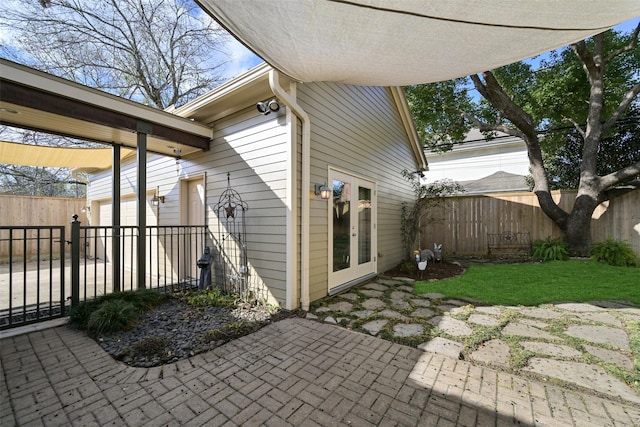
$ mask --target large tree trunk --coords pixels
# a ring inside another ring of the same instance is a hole
[[[583,194],[577,196],[574,207],[566,221],[564,232],[564,239],[568,246],[570,255],[575,256],[580,256],[585,257],[590,255],[591,243],[591,218],[594,211],[598,204],[596,195],[591,195]]]

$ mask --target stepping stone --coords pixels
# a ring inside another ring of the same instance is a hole
[[[449,312],[455,309],[459,307],[451,305],[446,305],[446,304],[444,305],[438,305],[437,308],[444,312]]]
[[[352,311],[353,310],[353,306],[351,303],[347,302],[336,302],[338,303],[331,304],[326,307],[330,310],[330,311],[348,313]]]
[[[380,311],[378,314],[381,316],[396,319],[405,320],[408,318],[407,317],[396,311],[388,309],[387,309]]]
[[[404,285],[396,288],[396,290],[400,291],[404,291],[409,293],[409,294],[413,295],[414,291],[414,288],[411,286]]]
[[[603,308],[612,309],[628,308],[633,304],[629,303],[626,303],[614,301],[591,301],[590,303],[592,304]]]
[[[525,316],[546,319],[556,319],[562,317],[563,313],[555,311],[550,309],[542,308],[531,308],[527,309],[523,309],[518,311]]]
[[[305,317],[305,318],[309,320],[318,320],[318,316],[308,311]]]
[[[327,316],[324,320],[325,323],[332,324],[336,325],[337,323],[336,319],[331,316]]]
[[[400,300],[408,298],[412,296],[412,295],[405,292],[399,291],[394,291],[390,294],[390,298],[393,300]]]
[[[461,353],[464,348],[464,345],[455,341],[450,340],[440,337],[436,337],[431,340],[425,343],[419,344],[417,348],[425,352],[436,353],[450,358],[459,359]]]
[[[385,284],[378,283],[372,282],[374,283],[370,283],[363,286],[364,289],[370,289],[378,291],[386,291],[388,288],[388,286],[383,285]],[[390,284],[394,284],[396,283],[392,283]]]
[[[428,321],[440,329],[444,332],[450,335],[455,336],[466,336],[471,335],[473,331],[465,322],[446,316],[436,316]]]
[[[471,323],[488,326],[497,326],[500,324],[500,320],[494,317],[482,314],[473,313],[469,317],[467,321]]]
[[[555,307],[560,309],[577,312],[592,312],[601,311],[604,309],[591,304],[585,303],[565,303],[561,304],[556,304]]]
[[[478,349],[471,353],[470,358],[473,361],[481,362],[489,365],[498,366],[509,366],[510,349],[507,343],[499,339],[493,339],[483,343]]]
[[[388,320],[381,319],[383,320],[375,320],[362,325],[362,328],[366,330],[369,334],[376,336],[386,325],[388,322]]]
[[[415,299],[415,298],[410,300],[415,306],[422,307],[430,307],[431,305],[431,301],[427,299]]]
[[[585,340],[594,343],[605,344],[617,347],[624,350],[629,350],[629,338],[626,332],[620,329],[604,326],[578,325],[580,326],[570,326],[564,333],[567,335]]]
[[[360,290],[360,293],[365,296],[367,297],[374,298],[380,297],[384,294],[383,293],[382,291],[374,290]]]
[[[474,308],[477,311],[486,314],[495,315],[499,315],[503,312],[500,308],[491,306],[482,306]]]
[[[584,345],[585,350],[590,354],[601,359],[605,362],[613,364],[625,369],[632,371],[634,368],[633,362],[631,358],[627,356],[616,351],[605,349],[599,347],[588,345]]]
[[[421,307],[416,309],[411,313],[411,317],[417,317],[430,318],[434,316],[435,315],[435,311],[429,308],[423,307]]]
[[[421,335],[424,333],[424,326],[419,324],[395,324],[393,330],[394,336],[399,337],[409,337]]]
[[[391,301],[391,305],[395,308],[399,310],[407,310],[411,308],[411,306],[407,301],[396,299],[392,299]]]
[[[340,298],[352,301],[356,301],[360,298],[359,297],[357,294],[353,293],[344,293],[346,294],[342,294],[338,295]]]
[[[574,348],[565,345],[545,343],[543,342],[520,342],[520,345],[527,350],[535,353],[549,356],[554,357],[564,357],[569,358],[574,357],[578,357],[582,356],[582,353]]]
[[[354,311],[351,313],[359,318],[362,318],[371,316],[374,312],[375,311],[369,310],[360,310],[358,311]]]
[[[403,277],[393,277],[394,280],[399,281],[403,283],[404,283],[408,282],[411,283],[415,282],[415,280],[411,278]]]
[[[363,302],[361,305],[364,309],[371,310],[377,310],[386,307],[387,304],[379,299],[375,298],[371,298]]]
[[[444,295],[439,293],[424,293],[426,294],[422,294],[420,295],[424,298],[433,299],[443,299],[444,297]]]
[[[462,314],[466,312],[468,308],[464,307],[454,307],[449,310],[449,313],[454,314]]]
[[[525,324],[541,329],[549,328],[549,324],[540,321],[529,319],[520,319],[519,322]]]
[[[560,338],[549,333],[541,330],[535,327],[516,321],[517,322],[510,322],[503,328],[502,333],[508,335],[512,335],[551,340],[560,340]]]
[[[580,313],[577,316],[579,319],[591,322],[605,323],[611,325],[618,327],[623,327],[622,322],[612,315],[606,312],[586,312]]]
[[[462,301],[454,299],[449,299],[445,301],[448,305],[463,306],[467,305],[467,302]]]
[[[532,358],[523,370],[562,380],[583,387],[612,396],[618,397],[634,403],[640,404],[640,395],[635,392],[623,382],[615,378],[609,374],[602,368],[596,365],[592,365],[578,362],[556,360],[541,358]]]

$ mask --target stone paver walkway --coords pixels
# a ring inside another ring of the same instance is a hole
[[[213,350],[173,364],[152,368],[132,368],[112,359],[92,340],[82,333],[63,326],[0,339],[0,426],[102,426],[106,425],[121,426],[334,426],[499,426],[516,424],[524,426],[640,426],[640,406],[634,403],[603,398],[562,388],[549,382],[538,382],[458,359],[424,351],[325,323],[296,318],[281,321]]]
[[[415,347],[429,353],[435,353],[472,362],[477,366],[491,366],[501,371],[523,375],[533,375],[541,381],[551,380],[557,383],[601,396],[624,401],[640,406],[640,393],[628,385],[625,380],[640,381],[640,354],[633,354],[630,344],[631,325],[640,322],[640,309],[630,304],[605,301],[589,303],[562,303],[531,307],[486,306],[476,303],[447,298],[439,293],[414,295],[412,280],[379,278],[374,281],[354,288],[314,304],[306,318],[331,323]]]

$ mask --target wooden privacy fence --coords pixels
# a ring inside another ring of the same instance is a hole
[[[79,219],[84,225],[88,225],[86,215],[82,208],[86,205],[86,200],[82,198],[65,198],[7,195],[0,195],[0,226],[6,227],[25,226],[69,226],[75,213],[79,215]],[[8,235],[0,237],[0,261],[9,258],[9,246]],[[38,248],[35,243],[27,243],[26,258],[34,257],[39,250],[41,255],[46,249]],[[29,230],[30,236],[26,236],[29,242],[36,242],[37,230]],[[13,256],[21,257],[25,256],[23,247],[13,249]],[[70,227],[66,227],[65,240],[70,240]],[[60,250],[55,246],[52,255],[56,255]]]
[[[421,219],[421,231],[420,240],[422,248],[430,248],[436,242],[443,245],[443,254],[463,256],[487,255],[487,234],[507,231],[529,233],[532,241],[549,237],[561,237],[561,231],[540,209],[536,195],[530,192],[512,193],[449,197],[441,204],[430,209]],[[629,243],[640,256],[640,191],[635,191],[598,206],[593,214],[591,224],[591,233],[593,241],[603,241],[609,237]],[[567,211],[571,209],[575,201],[576,191],[552,191],[552,196],[559,206]]]

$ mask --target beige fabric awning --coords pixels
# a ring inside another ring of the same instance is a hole
[[[104,169],[110,168],[112,163],[112,148],[72,148],[31,145],[5,141],[0,141],[0,163],[28,166],[55,167],[63,167],[79,169],[86,171]],[[135,150],[121,150],[121,159],[130,156],[135,155]]]
[[[620,23],[640,15],[640,1],[636,0],[482,0],[272,0],[266,1],[196,0],[203,8],[240,41],[277,69],[299,81],[332,81],[365,85],[398,86],[447,80],[488,70],[555,49],[604,31]]]

